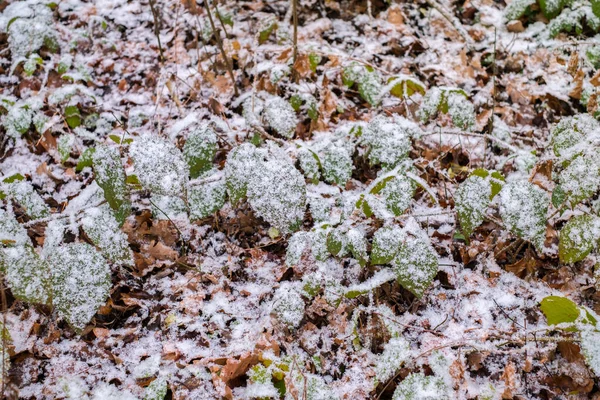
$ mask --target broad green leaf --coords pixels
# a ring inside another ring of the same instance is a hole
[[[422,373],[410,373],[396,388],[392,397],[392,400],[450,400],[451,397],[448,396],[448,390],[442,378],[435,376],[426,376]]]
[[[520,237],[531,242],[539,249],[543,248],[545,239],[546,225],[546,218],[548,207],[548,196],[541,188],[527,181],[513,181],[506,184],[499,195],[501,200],[500,209],[500,213],[503,221],[511,232]]]
[[[393,337],[385,345],[382,353],[377,356],[375,364],[375,377],[376,383],[386,384],[394,376],[404,363],[410,361],[413,356],[410,349],[410,345],[403,337]]]
[[[483,222],[486,211],[491,201],[492,193],[492,186],[489,181],[476,175],[471,175],[460,185],[455,194],[455,205],[463,234],[468,238],[479,225]]]
[[[164,400],[167,394],[168,389],[167,382],[164,378],[159,377],[151,382],[146,388],[144,395],[144,400]]]
[[[356,62],[353,62],[343,68],[342,73],[342,81],[345,86],[349,88],[353,86],[355,82],[361,81],[363,75],[366,74],[366,69],[361,65]]]
[[[298,229],[304,217],[306,201],[306,185],[303,177],[297,169],[292,165],[291,161],[274,157],[270,160],[261,162],[256,172],[257,176],[250,179],[247,190],[248,200],[256,214],[264,219],[284,234]]]
[[[536,0],[514,0],[509,4],[508,4],[504,10],[504,15],[507,21],[517,20],[524,15],[527,10],[531,5],[536,4]]]
[[[600,169],[597,163],[592,158],[581,155],[574,158],[566,168],[559,174],[559,184],[561,189],[566,195],[566,200],[572,207],[594,195],[600,187]]]
[[[314,72],[316,72],[316,70],[322,59],[322,58],[319,54],[313,53],[311,52],[308,57],[309,61],[310,69]]]
[[[304,231],[298,231],[291,236],[288,242],[286,253],[286,258],[285,263],[289,266],[293,266],[297,264],[306,250],[309,249],[310,245],[311,238],[309,233]]]
[[[416,183],[411,179],[401,174],[400,174],[393,177],[393,179],[389,181],[381,191],[381,196],[384,200],[386,209],[394,215],[399,216],[403,214],[409,207],[413,198],[416,188]]]
[[[90,245],[83,243],[73,243],[60,246],[50,255],[48,261],[51,267],[52,275],[52,301],[61,316],[78,332],[82,331],[96,312],[99,306],[105,303],[112,285],[111,282],[110,269],[104,258]]]
[[[261,156],[254,145],[248,143],[244,143],[229,152],[225,166],[226,186],[230,201],[234,205],[247,196],[248,183],[253,177],[257,176],[260,164]]]
[[[201,219],[213,214],[221,209],[225,202],[226,192],[225,180],[223,180],[192,186],[189,191],[188,202],[190,212],[190,220],[194,220]]]
[[[539,4],[542,11],[545,17],[549,19],[552,19],[557,16],[565,5],[565,0],[539,0]]]
[[[265,43],[269,38],[272,33],[278,27],[277,20],[272,16],[262,20],[259,28],[259,32],[258,41],[259,45]]]
[[[343,233],[338,229],[331,229],[328,233],[326,243],[327,248],[330,253],[334,256],[342,257],[345,253],[345,238]]]
[[[368,260],[367,247],[367,241],[365,235],[363,231],[357,228],[352,228],[347,232],[346,237],[346,241],[348,249],[354,258],[358,261],[361,266],[364,266]]]
[[[373,237],[372,249],[370,258],[373,265],[388,264],[392,261],[399,251],[403,241],[406,239],[404,233],[401,229],[394,227],[389,226],[380,228],[376,231]]]
[[[578,154],[582,149],[581,143],[591,132],[600,127],[600,123],[591,116],[587,114],[580,114],[575,116],[562,118],[560,122],[553,128],[550,134],[550,141],[556,156],[560,157],[564,160],[567,160]]]
[[[597,18],[600,18],[600,0],[591,0],[592,10],[594,14]]]
[[[302,298],[301,294],[292,287],[287,285],[284,285],[278,289],[274,296],[272,312],[276,315],[278,320],[284,324],[292,328],[298,327],[304,316],[305,306],[304,300]]]
[[[273,96],[265,102],[264,117],[269,126],[273,129],[280,135],[285,138],[291,139],[294,136],[298,121],[296,114],[290,103],[281,98],[276,96]]]
[[[371,71],[373,72],[368,72],[362,75],[359,80],[358,87],[359,93],[364,100],[368,102],[372,106],[377,106],[381,101],[382,96],[384,87],[383,86],[380,75],[375,71]]]
[[[4,248],[0,254],[5,276],[12,293],[17,299],[32,303],[48,304],[50,297],[50,270],[47,264],[36,252],[32,245],[26,244]]]
[[[93,155],[95,151],[95,148],[88,148],[83,151],[79,157],[78,162],[76,166],[76,172],[80,172],[86,167],[92,167],[93,165]]]
[[[104,145],[101,145],[97,147],[92,156],[93,166],[95,174],[95,179],[97,183],[103,190],[105,199],[112,209],[119,224],[122,225],[131,211],[131,205],[129,201],[129,193],[126,184],[126,180],[125,173],[118,150]]]
[[[70,128],[73,129],[81,125],[82,120],[80,112],[77,106],[67,106],[65,109],[64,116],[67,123]]]
[[[434,118],[440,109],[444,95],[443,91],[439,87],[434,87],[429,90],[426,93],[421,104],[418,114],[421,121],[425,123]]]
[[[559,257],[562,263],[572,263],[580,261],[584,259],[598,243],[600,239],[600,218],[589,215],[579,215],[570,219],[560,231],[559,248]]]
[[[37,219],[46,217],[50,215],[50,212],[48,207],[42,198],[33,187],[32,184],[23,180],[21,181],[15,181],[6,185],[6,194],[14,199],[20,206],[24,208],[28,216],[32,219]]]
[[[181,152],[175,145],[163,138],[152,135],[147,135],[138,138],[131,144],[130,151],[130,155],[134,162],[136,174],[142,185],[147,189],[157,194],[175,196],[182,196],[186,191],[186,186],[189,173],[188,167]]]
[[[475,112],[473,104],[463,95],[453,91],[447,94],[446,103],[448,108],[447,113],[450,115],[455,126],[464,129],[470,129],[475,123]]]
[[[485,179],[489,181],[491,185],[491,192],[490,201],[499,193],[503,186],[505,181],[504,176],[500,172],[496,171],[491,172],[485,169],[481,168],[477,168],[471,172],[470,176],[478,176]]]
[[[540,302],[540,307],[545,316],[546,316],[548,325],[554,325],[564,323],[571,323],[576,321],[579,317],[581,313],[579,307],[572,301],[566,297],[556,296],[547,296]]]
[[[412,292],[416,297],[421,298],[427,288],[430,286],[438,271],[438,258],[437,254],[430,243],[428,238],[422,233],[415,235],[407,234],[405,240],[400,247],[398,252],[391,263],[397,275],[399,283],[406,289]]]
[[[25,177],[19,173],[17,173],[15,174],[3,179],[3,182],[7,183],[11,183],[25,180]]]
[[[346,182],[350,179],[353,167],[351,156],[345,148],[338,146],[331,145],[325,150],[322,159],[322,164],[323,176],[326,182],[335,183],[341,186],[345,186]]]
[[[71,152],[75,143],[75,135],[71,134],[62,134],[57,141],[57,149],[60,156],[61,163],[68,160]]]
[[[120,225],[116,218],[111,208],[107,203],[101,206],[86,209],[82,221],[82,226],[86,234],[90,239],[100,250],[103,256],[108,260],[118,264],[122,264],[132,266],[134,265],[133,254],[129,246],[126,235],[120,229]]]
[[[371,148],[368,154],[369,160],[372,165],[381,164],[386,168],[391,169],[403,160],[407,158],[411,148],[411,143],[410,138],[419,134],[420,131],[417,125],[401,117],[393,118],[382,116],[376,117],[368,124],[361,137],[361,143]]]
[[[212,128],[206,125],[200,127],[192,132],[189,136],[183,148],[183,155],[190,171],[190,176],[193,180],[205,172],[211,169],[213,164],[213,159],[217,149],[217,138],[216,134]]]

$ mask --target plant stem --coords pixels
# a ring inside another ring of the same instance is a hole
[[[297,36],[298,25],[297,4],[297,0],[291,0],[292,2],[293,24],[294,29],[293,30],[293,61],[295,64],[297,57],[297,52],[298,48],[297,43],[298,43]]]
[[[149,2],[154,22],[154,31],[155,35],[157,38],[160,55],[159,59],[161,63],[164,63],[165,58],[164,56],[163,49],[161,44],[160,37],[159,21],[157,12],[155,8],[155,0],[149,0]]]
[[[233,86],[235,95],[238,96],[239,94],[236,84],[235,79],[233,72],[233,67],[229,58],[226,53],[221,40],[220,33],[217,29],[214,22],[211,10],[211,5],[209,1],[210,0],[206,0],[206,8],[212,30],[215,36],[215,40],[227,67]]]

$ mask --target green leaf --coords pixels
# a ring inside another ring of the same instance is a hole
[[[327,249],[333,256],[341,256],[345,253],[344,248],[345,239],[343,233],[338,229],[333,229],[328,232],[326,243]]]
[[[89,244],[81,243],[72,243],[57,247],[49,256],[48,260],[52,271],[52,301],[58,312],[78,333],[82,331],[96,312],[99,306],[105,303],[112,285],[111,280],[110,269],[104,258]]]
[[[581,313],[579,307],[572,301],[565,297],[557,296],[548,296],[543,299],[540,304],[540,308],[546,317],[548,325],[554,325],[564,323],[571,323],[576,321],[579,317]]]
[[[302,98],[300,95],[294,94],[296,95],[291,96],[290,100],[290,104],[294,110],[294,111],[298,112],[300,109],[303,103]]]
[[[326,182],[335,183],[341,186],[345,186],[346,182],[350,179],[353,167],[351,156],[346,149],[340,146],[330,146],[324,150],[322,161],[322,166],[323,176]]]
[[[544,15],[547,19],[552,19],[558,15],[564,6],[565,4],[564,0],[539,0],[539,4],[542,11]]]
[[[599,18],[600,18],[600,0],[591,0],[592,10],[595,16]]]
[[[355,259],[358,261],[361,266],[364,266],[368,260],[367,247],[367,243],[365,235],[361,230],[356,228],[352,228],[347,232],[346,237],[347,248]]]
[[[6,185],[6,194],[11,197],[20,205],[24,208],[28,216],[32,219],[37,219],[46,217],[50,215],[50,211],[43,199],[32,186],[32,184],[24,180],[16,180]]]
[[[364,100],[368,102],[372,106],[376,106],[380,103],[382,95],[383,87],[380,75],[375,71],[363,74],[359,81],[359,88],[358,86],[359,93]]]
[[[260,45],[266,42],[269,38],[273,31],[277,28],[278,24],[276,19],[271,17],[264,20],[261,25],[259,29],[258,43]]]
[[[69,158],[75,142],[75,136],[72,134],[68,134],[64,133],[57,139],[57,149],[60,156],[61,162],[66,162]]]
[[[584,259],[598,243],[600,228],[600,218],[589,215],[580,215],[572,218],[567,222],[560,232],[559,247],[559,258],[562,263],[572,263],[580,261]]]
[[[192,186],[189,191],[188,202],[190,213],[190,221],[201,219],[213,214],[221,209],[225,202],[226,192],[225,180],[223,180]]]
[[[2,180],[6,183],[11,183],[19,181],[23,181],[25,178],[24,176],[19,173],[16,173]]]
[[[96,182],[103,190],[105,199],[115,213],[115,217],[121,226],[131,211],[131,205],[129,201],[129,194],[126,182],[126,177],[125,173],[118,150],[104,145],[101,145],[97,147],[92,156]]]
[[[372,265],[390,264],[393,259],[395,258],[399,251],[405,236],[404,232],[398,228],[389,226],[387,227],[382,227],[375,232],[373,239],[371,255],[370,259]]]
[[[492,195],[492,186],[489,181],[477,175],[471,175],[460,185],[455,194],[455,205],[460,223],[461,229],[466,238],[470,237],[474,230],[483,222],[486,211],[490,204]]]
[[[86,209],[82,221],[82,226],[86,234],[90,239],[100,250],[103,256],[108,260],[115,263],[124,265],[133,266],[134,264],[133,254],[128,244],[127,237],[120,229],[120,225],[115,216],[111,208],[107,203],[100,206]]]
[[[392,265],[398,277],[399,283],[406,289],[412,292],[416,297],[421,298],[427,288],[430,286],[438,271],[438,258],[437,254],[431,245],[427,237],[422,232],[415,236],[407,235],[406,239],[401,245],[397,254],[392,261]]]
[[[507,21],[517,20],[526,13],[527,9],[537,1],[533,0],[514,0],[509,4],[508,4],[504,10],[504,15]]]
[[[50,277],[49,268],[46,262],[42,260],[31,244],[24,244],[2,249],[0,256],[5,269],[5,275],[9,286],[13,295],[20,300],[32,303],[48,304],[50,299]]]
[[[81,125],[82,121],[80,112],[77,106],[67,106],[64,113],[65,119],[68,125],[71,129],[73,129]]]
[[[310,69],[311,69],[313,73],[317,71],[316,70],[322,59],[323,58],[319,55],[311,52],[308,57],[309,61]]]
[[[191,178],[194,179],[211,169],[213,165],[213,161],[217,148],[217,138],[216,134],[212,128],[206,125],[204,125],[190,134],[183,148],[183,154],[189,168]]]
[[[168,388],[167,383],[165,379],[159,377],[151,382],[146,388],[144,395],[144,400],[162,400],[166,397]]]
[[[95,151],[95,148],[86,148],[82,153],[79,158],[78,162],[76,166],[76,172],[80,172],[86,167],[92,167],[93,165],[93,155]]]
[[[384,200],[386,208],[391,213],[396,216],[400,216],[409,208],[416,189],[416,183],[411,179],[403,175],[397,175],[381,190],[381,195]]]
[[[600,169],[598,165],[592,157],[582,156],[575,157],[565,169],[559,174],[559,183],[561,190],[565,193],[566,201],[570,204],[571,208],[594,195],[600,187]]]
[[[342,81],[344,85],[348,88],[353,87],[354,83],[360,80],[365,73],[366,75],[366,69],[361,65],[356,62],[353,62],[346,66],[342,70]]]
[[[392,400],[427,400],[431,399],[442,400],[449,400],[450,398],[447,393],[448,391],[443,379],[436,376],[426,376],[422,373],[410,373],[396,388],[393,395]]]
[[[545,239],[546,227],[546,218],[548,207],[548,198],[545,192],[537,186],[527,181],[513,181],[506,184],[499,194],[501,200],[500,213],[504,222],[509,230],[516,235],[531,242],[539,249],[543,248]]]
[[[228,195],[231,203],[235,205],[245,198],[247,194],[248,184],[251,179],[257,175],[260,164],[260,155],[255,146],[249,143],[244,143],[229,152],[225,166],[226,186]]]

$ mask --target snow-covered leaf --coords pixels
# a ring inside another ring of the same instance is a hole
[[[567,201],[572,207],[594,195],[600,187],[600,168],[596,162],[592,157],[582,155],[574,158],[566,168],[559,174],[559,184],[561,189],[565,195],[563,201]]]
[[[331,183],[335,183],[341,186],[344,186],[351,176],[353,167],[351,156],[345,148],[331,145],[325,150],[322,159],[323,176],[326,181]]]
[[[33,187],[32,184],[23,180],[21,181],[15,181],[6,185],[6,193],[15,200],[18,204],[24,208],[28,216],[32,219],[37,219],[47,217],[50,213],[49,209],[42,198]]]
[[[125,173],[118,150],[114,148],[102,145],[96,148],[92,156],[92,160],[97,184],[103,189],[105,199],[112,209],[119,224],[123,223],[131,211],[131,205],[129,199],[129,193],[126,184],[126,180]]]
[[[305,304],[300,293],[292,287],[286,285],[277,290],[273,300],[273,312],[279,321],[288,326],[293,327],[298,327],[304,315]]]
[[[390,226],[379,228],[374,234],[371,255],[371,264],[375,265],[382,264],[389,264],[394,258],[400,249],[400,247],[405,239],[405,235],[401,228]]]
[[[225,202],[226,192],[226,187],[225,180],[214,181],[195,186],[192,186],[189,191],[188,202],[190,213],[190,219],[195,220],[204,218],[216,212],[221,209]]]
[[[83,330],[95,313],[100,305],[104,304],[108,296],[111,285],[110,269],[104,258],[90,245],[83,243],[72,243],[57,247],[55,252],[50,254],[48,260],[52,273],[52,301],[61,316],[77,331]]]
[[[244,143],[229,152],[225,166],[226,186],[228,195],[231,203],[235,205],[247,195],[248,184],[253,177],[258,174],[258,170],[261,162],[262,157],[255,146],[249,143]]]
[[[195,179],[203,173],[211,169],[214,156],[217,149],[217,137],[215,132],[209,125],[204,125],[191,132],[183,148],[183,155],[188,166],[191,178]]]
[[[471,175],[460,185],[455,194],[455,205],[463,234],[468,238],[476,228],[483,222],[486,211],[491,201],[492,188],[489,181],[476,175]]]
[[[533,243],[539,250],[543,247],[545,239],[546,225],[546,216],[548,208],[548,197],[546,193],[537,186],[527,181],[513,181],[506,184],[499,195],[501,200],[500,209],[500,213],[503,221],[509,230],[518,236]]]
[[[387,383],[396,373],[401,368],[402,364],[410,359],[412,355],[409,344],[403,337],[392,337],[389,342],[385,344],[383,351],[377,358],[375,365],[376,382]]]
[[[434,376],[426,376],[421,373],[411,373],[398,385],[393,395],[392,400],[449,400],[450,398],[447,393],[446,385],[442,379]]]
[[[559,256],[562,263],[572,263],[583,260],[600,241],[600,218],[589,215],[581,215],[571,218],[560,231],[559,248]]]
[[[82,223],[83,228],[87,235],[96,246],[99,247],[102,254],[105,258],[115,263],[134,266],[133,254],[128,244],[126,235],[121,231],[118,223],[112,210],[108,204],[105,204],[100,206],[86,209]]]
[[[362,142],[366,145],[370,147],[369,159],[372,164],[381,164],[388,168],[392,168],[401,161],[407,158],[411,147],[410,138],[418,132],[418,127],[412,122],[400,117],[395,119],[383,116],[377,116],[367,126],[361,138]]]
[[[264,115],[266,121],[270,127],[283,137],[287,138],[291,138],[294,136],[298,120],[295,112],[291,105],[288,102],[281,98],[276,96],[272,96],[265,102]]]
[[[157,136],[147,135],[138,138],[131,144],[130,151],[130,155],[134,162],[136,173],[141,184],[147,189],[158,194],[176,196],[182,196],[186,191],[186,184],[189,171],[182,154],[173,144],[164,139]]]

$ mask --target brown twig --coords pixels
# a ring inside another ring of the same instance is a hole
[[[154,22],[154,31],[155,35],[157,38],[160,55],[160,60],[163,64],[165,59],[163,50],[160,39],[160,33],[158,16],[157,12],[155,8],[155,0],[149,0],[149,2]]]
[[[206,0],[205,4],[210,24],[215,37],[216,42],[219,49],[227,67],[233,86],[235,95],[238,96],[239,93],[236,84],[235,78],[233,72],[233,67],[231,62],[224,49],[223,44],[221,40],[220,33],[217,29],[215,25],[211,10],[211,5],[209,1],[210,0]]]
[[[298,42],[297,34],[298,26],[297,3],[297,0],[292,0],[293,25],[293,62],[295,63],[297,58],[298,48],[297,44]]]

